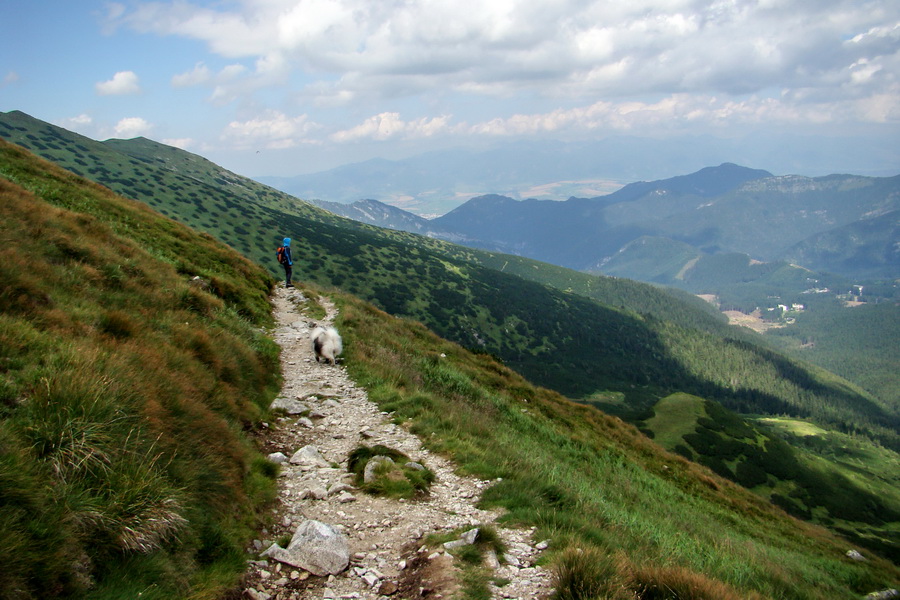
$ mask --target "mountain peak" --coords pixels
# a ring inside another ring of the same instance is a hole
[[[621,201],[635,200],[652,192],[665,191],[685,195],[693,195],[705,198],[719,196],[735,189],[746,182],[766,178],[773,177],[773,174],[765,170],[748,168],[733,163],[725,162],[716,167],[706,167],[691,174],[648,182],[638,182],[627,185],[620,190],[606,197]]]

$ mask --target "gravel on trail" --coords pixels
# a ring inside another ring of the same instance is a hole
[[[283,389],[274,404],[285,414],[268,423],[258,438],[270,460],[282,463],[271,531],[263,531],[250,549],[254,556],[245,575],[242,596],[254,600],[444,598],[460,597],[461,589],[452,549],[426,547],[425,538],[430,534],[492,525],[508,549],[505,555],[497,558],[489,552],[486,563],[495,571],[490,586],[491,598],[529,600],[548,597],[552,592],[551,572],[535,563],[548,542],[532,539],[535,530],[506,528],[495,523],[501,511],[475,508],[481,494],[492,482],[458,475],[452,462],[425,449],[417,437],[389,419],[350,378],[339,360],[336,366],[316,362],[309,337],[312,327],[332,325],[337,310],[327,298],[313,299],[326,309],[326,316],[318,321],[302,312],[307,300],[299,289],[278,287],[274,299],[275,339],[282,349]],[[436,474],[427,496],[409,500],[372,496],[355,487],[353,476],[347,471],[348,455],[358,447],[380,444],[398,450]],[[308,520],[324,523],[341,533],[349,549],[349,565],[340,573],[317,576],[309,571],[274,559],[299,527]]]

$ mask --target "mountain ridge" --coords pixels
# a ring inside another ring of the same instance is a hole
[[[461,233],[466,244],[499,247],[511,252],[581,270],[602,272],[602,265],[633,240],[643,236],[663,237],[689,244],[702,253],[739,252],[765,262],[778,259],[803,242],[813,245],[817,236],[838,235],[855,223],[896,211],[900,205],[900,177],[878,178],[834,175],[823,178],[775,177],[736,182],[723,194],[704,197],[653,182],[598,198],[561,201],[518,201],[494,195],[473,199],[442,217],[432,220],[441,230]],[[892,260],[893,243],[900,242],[894,229],[885,232],[887,239],[879,255],[860,267],[866,276],[895,277],[900,275],[898,261]],[[821,256],[816,269],[852,276],[857,272],[839,260],[828,262]],[[683,190],[698,190],[696,186],[678,186]],[[844,234],[849,243],[853,235]],[[617,193],[624,201],[616,202]]]
[[[851,172],[874,176],[896,174],[897,150],[888,144],[883,145],[881,165],[859,165],[851,160],[832,165],[803,163],[785,140],[752,140],[751,145],[762,151],[748,151],[748,145],[739,140],[714,140],[686,135],[674,138],[641,139],[627,136],[612,136],[589,142],[564,142],[557,140],[505,143],[469,150],[454,148],[387,160],[377,158],[378,177],[370,176],[371,165],[364,163],[343,165],[334,170],[280,178],[259,175],[258,180],[301,197],[348,203],[364,198],[371,198],[403,208],[421,216],[431,217],[445,214],[468,198],[495,192],[515,198],[560,199],[570,197],[591,197],[614,191],[626,183],[688,173],[728,160],[739,164],[762,165],[773,171],[822,175],[852,166]],[[698,146],[711,149],[704,153],[697,153]],[[853,153],[845,147],[843,156],[852,157]]]
[[[705,167],[693,173],[655,181],[630,183],[621,189],[608,195],[599,197],[593,200],[603,199],[607,201],[623,201],[636,200],[649,193],[658,193],[663,190],[677,193],[694,195],[705,198],[721,195],[751,181],[773,177],[771,173],[765,170],[748,168],[732,163],[726,162],[716,166]]]
[[[139,161],[142,171],[133,175],[97,172],[109,182],[146,201],[216,235],[275,269],[270,252],[284,233],[294,238],[300,260],[294,272],[303,279],[345,289],[396,315],[425,322],[435,331],[466,346],[498,356],[531,379],[631,419],[651,405],[664,390],[686,390],[716,398],[743,412],[789,412],[849,428],[890,436],[892,413],[847,383],[771,353],[737,331],[729,331],[709,313],[672,307],[688,301],[642,284],[569,272],[550,265],[446,245],[426,238],[386,232],[332,216],[296,199],[278,198],[295,213],[280,212],[260,201],[274,192],[263,190],[251,193],[239,211],[211,183],[194,190],[184,179],[172,182],[181,188],[169,196],[157,187],[150,195],[142,191],[157,175]],[[554,289],[513,276],[509,273],[556,278]],[[792,390],[787,396],[763,385],[768,380],[780,382]],[[81,150],[82,170],[90,170],[90,155]],[[685,352],[685,348],[703,348],[705,362],[694,360],[700,353]],[[205,201],[181,202],[192,194],[201,195]],[[832,412],[809,412],[816,405]],[[811,393],[818,404],[806,404]],[[233,188],[225,178],[219,186]]]

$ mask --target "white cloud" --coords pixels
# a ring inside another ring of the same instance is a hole
[[[8,71],[0,83],[0,87],[4,87],[8,85],[11,85],[18,82],[20,78],[18,73],[15,71]]]
[[[653,102],[626,101],[622,102],[601,101],[588,106],[535,114],[518,114],[505,118],[497,118],[469,126],[465,129],[469,134],[499,137],[530,136],[551,133],[570,137],[589,131],[619,131],[647,135],[658,133],[691,133],[699,123],[724,132],[741,128],[751,128],[762,125],[844,123],[858,121],[877,123],[900,122],[900,84],[891,93],[860,99],[811,104],[801,106],[773,98],[753,96],[740,99],[733,99],[711,96],[680,94],[672,95]]]
[[[152,129],[152,125],[144,119],[140,117],[128,117],[120,120],[114,127],[115,135],[118,137],[127,139],[148,134]]]
[[[89,125],[93,123],[93,118],[86,114],[82,114],[72,118],[68,120],[69,122],[76,125]]]
[[[283,58],[276,54],[263,57],[256,61],[256,68],[254,72],[241,63],[228,64],[215,73],[202,62],[197,63],[192,70],[172,76],[172,87],[181,88],[202,86],[210,89],[209,100],[216,105],[224,105],[248,95],[254,91],[282,83],[289,71]]]
[[[696,85],[711,85],[736,65],[772,78],[785,76],[802,63],[830,60],[816,51],[830,47],[832,61],[849,33],[857,46],[870,38],[893,38],[893,27],[883,25],[885,16],[898,14],[883,1],[856,6],[848,0],[833,2],[827,7],[794,3],[787,8],[710,0],[698,2],[640,2],[621,7],[604,2],[550,2],[412,1],[399,4],[372,3],[360,0],[287,2],[279,0],[244,1],[240,11],[220,12],[187,4],[145,6],[130,17],[132,22],[158,31],[203,39],[222,56],[265,56],[275,53],[291,56],[297,63],[325,70],[359,72],[365,74],[423,74],[452,73],[485,82],[502,75],[508,79],[533,77],[544,71],[564,73],[589,72],[630,58],[640,75],[663,55],[676,75],[662,82],[691,80],[692,72],[705,63],[709,77],[692,77]],[[762,64],[778,66],[782,61],[787,70],[761,68]],[[751,80],[748,85],[766,85]]]
[[[275,90],[285,99],[301,98],[312,106],[362,105],[379,114],[356,127],[333,133],[332,140],[407,138],[451,131],[446,116],[404,122],[396,114],[396,99],[423,98],[440,113],[461,113],[455,107],[476,97],[540,99],[561,106],[589,106],[601,99],[614,107],[598,121],[587,117],[599,109],[568,109],[536,116],[502,114],[475,127],[482,131],[555,131],[572,122],[604,123],[619,128],[639,127],[639,117],[660,123],[663,115],[679,120],[722,119],[724,114],[750,119],[752,115],[791,115],[804,122],[820,118],[830,107],[853,108],[852,114],[893,118],[894,111],[883,108],[900,74],[900,4],[894,0],[831,0],[827,2],[718,0],[527,0],[406,0],[402,2],[373,2],[369,0],[237,0],[226,3],[179,1],[138,3],[132,8],[110,8],[109,23],[143,32],[200,40],[215,54],[236,62],[214,74],[203,62],[172,79],[173,86],[208,85],[215,104],[257,101],[256,92]],[[866,100],[870,109],[844,104]],[[697,96],[688,110],[684,94]],[[625,101],[642,99],[627,112]]]
[[[173,76],[171,82],[173,86],[177,88],[194,86],[208,84],[213,78],[212,71],[202,62],[198,62],[192,70]]]
[[[434,136],[439,133],[448,131],[449,116],[434,117],[429,119],[424,117],[413,121],[402,121],[398,112],[385,112],[369,118],[362,124],[353,128],[332,134],[331,139],[338,142],[346,142],[364,139],[378,140],[380,141],[397,138],[404,139],[416,139]]]
[[[137,75],[132,71],[122,71],[116,73],[111,80],[95,83],[95,90],[101,95],[122,95],[135,94],[141,91]]]
[[[56,121],[55,124],[66,129],[89,136],[95,135],[96,133],[93,126],[94,122],[92,117],[85,113],[72,117]]]
[[[290,148],[305,143],[318,143],[311,135],[322,127],[310,121],[307,115],[291,117],[277,111],[268,111],[259,117],[243,121],[232,121],[227,127],[222,137],[226,141],[231,143],[238,148],[247,149],[259,148],[282,149]]]
[[[163,139],[163,143],[172,146],[185,150],[195,145],[197,143],[191,138],[167,138]]]

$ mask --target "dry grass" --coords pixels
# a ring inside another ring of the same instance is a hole
[[[628,577],[627,561],[620,557],[616,557],[596,547],[570,547],[559,554],[553,566],[554,582],[554,600],[636,600],[637,596],[631,590],[631,583]]]
[[[178,597],[196,585],[218,587],[235,580],[242,567],[242,547],[257,510],[273,486],[242,430],[254,426],[278,387],[277,347],[259,331],[271,321],[266,296],[272,278],[231,250],[129,201],[0,143],[0,424],[0,562],[7,566],[0,574],[0,595],[24,598],[77,596],[89,588],[96,597],[134,597],[145,588],[157,590],[157,597]]]
[[[640,600],[763,600],[763,596],[755,592],[739,591],[726,584],[699,573],[680,567],[666,567],[652,566],[632,570],[630,574],[631,585]]]

